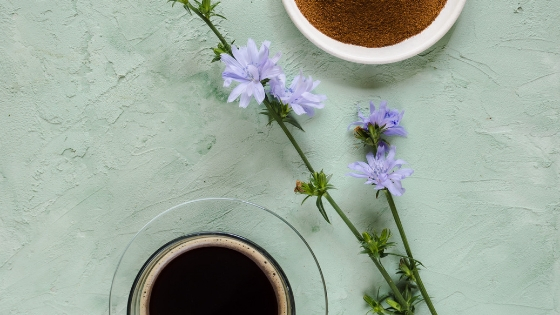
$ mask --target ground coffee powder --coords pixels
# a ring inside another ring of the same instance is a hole
[[[300,10],[309,22],[325,35],[342,42],[367,47],[382,47],[396,44],[419,33],[431,24],[445,5],[448,0],[295,0]]]

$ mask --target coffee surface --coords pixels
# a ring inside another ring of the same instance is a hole
[[[165,266],[156,279],[149,298],[149,315],[173,315],[177,314],[186,315],[242,314],[249,315],[278,315],[278,304],[273,286],[259,266],[248,257],[235,250],[222,247],[203,247],[187,251],[176,257]]]
[[[421,32],[432,23],[448,1],[446,0],[323,0],[296,0],[297,5],[301,12],[312,25],[324,34],[341,42],[370,48],[394,45]]]

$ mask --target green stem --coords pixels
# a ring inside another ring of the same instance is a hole
[[[391,193],[387,190],[384,190],[394,219],[397,226],[405,248],[405,250],[409,258],[413,259],[413,256],[409,246],[407,238],[405,233],[399,216]]]
[[[214,33],[226,48],[229,50],[229,46],[230,47],[228,43],[218,30],[216,28],[210,20],[205,16],[196,8],[191,4],[187,2],[185,5],[204,21]]]
[[[432,315],[438,315],[433,304],[421,279],[418,271],[416,262],[413,256],[401,221],[393,199],[391,193],[387,190],[385,190],[386,197],[394,219],[400,234],[406,252],[411,264],[413,273],[415,277],[420,291]]]
[[[420,275],[417,268],[415,267],[414,266],[413,273],[416,279],[416,283],[417,283],[423,297],[432,315],[437,315],[437,311],[436,311],[434,306],[420,277]]]
[[[267,98],[263,102],[267,108],[269,112],[284,132],[296,150],[309,171],[313,174],[315,172],[313,168],[303,152],[294,138],[289,131],[279,115],[275,111]]]
[[[396,285],[384,267],[378,259],[374,257],[370,256],[371,259],[374,263],[388,284],[394,293],[398,303],[406,310],[408,309],[408,304],[398,289]]]
[[[265,98],[263,102],[272,116],[279,125],[294,147],[307,167],[310,172],[314,173],[313,168],[291,133],[287,128],[279,115],[273,109],[269,101]],[[370,257],[375,262],[376,266],[392,290],[397,300],[404,308],[408,308],[406,301],[383,266],[374,258]],[[363,240],[361,235],[356,228],[328,193],[324,195],[328,201],[355,236],[360,243]]]
[[[325,197],[338,214],[355,236],[356,237],[358,241],[362,242],[363,240],[362,236],[361,235],[356,228],[336,203],[328,193],[323,194]]]

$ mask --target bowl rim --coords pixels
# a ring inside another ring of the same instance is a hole
[[[420,33],[394,45],[378,48],[368,48],[350,44],[343,43],[326,36],[313,26],[303,15],[297,6],[296,0],[282,0],[284,7],[290,18],[295,25],[304,36],[315,45],[326,52],[341,59],[357,63],[368,64],[385,64],[392,63],[404,60],[414,56],[424,51],[430,47],[443,37],[451,28],[458,18],[467,0],[448,0],[440,13],[432,23],[424,30]]]

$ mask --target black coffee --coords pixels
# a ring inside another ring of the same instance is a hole
[[[176,257],[165,266],[154,282],[149,300],[149,315],[226,315],[278,315],[278,302],[272,285],[261,268],[245,255],[235,250],[222,247],[203,247],[187,251]]]

